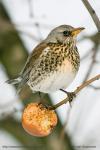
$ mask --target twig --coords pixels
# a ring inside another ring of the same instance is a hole
[[[100,31],[100,21],[95,11],[92,7],[88,1],[89,0],[82,0],[83,3],[87,9],[91,16],[98,30],[99,33]]]
[[[100,74],[97,75],[89,80],[88,80],[82,84],[78,87],[77,87],[75,91],[74,89],[74,92],[76,95],[84,88],[88,86],[93,82],[100,79]],[[55,109],[62,105],[68,103],[66,102],[70,101],[68,97],[66,98],[60,102],[54,105],[53,105],[51,109]]]

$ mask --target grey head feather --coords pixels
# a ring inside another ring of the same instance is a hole
[[[45,40],[45,42],[49,43],[49,42],[53,43],[57,43],[58,41],[62,43],[64,42],[65,37],[63,36],[63,32],[66,31],[70,31],[75,28],[69,25],[62,25],[60,26],[59,26],[55,28],[50,32]]]

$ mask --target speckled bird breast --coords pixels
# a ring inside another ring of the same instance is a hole
[[[58,43],[60,44],[53,43],[49,43],[47,48],[44,51],[45,55],[44,53],[41,57],[41,61],[40,65],[46,72],[57,71],[57,69],[63,65],[64,64],[66,63],[63,63],[67,61],[66,60],[70,62],[72,65],[73,72],[74,71],[78,71],[80,63],[80,57],[76,46],[72,46],[73,44],[74,43],[70,44],[70,43],[66,45],[67,44],[62,44]]]
[[[35,70],[30,73],[31,77],[29,82],[28,83],[32,90],[33,91],[40,91],[45,93],[49,93],[60,89],[61,88],[65,88],[72,82],[75,77],[78,70],[79,69],[80,59],[78,51],[76,47],[72,47],[70,43],[68,44],[70,45],[63,44],[65,45],[58,43],[60,44],[50,43],[49,43],[47,48],[45,49],[40,57],[38,64],[37,63]]]

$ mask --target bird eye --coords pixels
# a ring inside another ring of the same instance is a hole
[[[69,36],[70,35],[70,31],[64,31],[63,34],[65,36]]]

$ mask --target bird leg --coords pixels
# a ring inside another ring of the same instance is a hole
[[[76,96],[75,92],[68,92],[62,89],[60,89],[61,91],[67,94],[69,100],[70,106],[71,104],[71,103],[74,97],[76,97]]]
[[[40,103],[43,103],[44,105],[44,101],[42,93],[40,91],[38,92],[39,98]]]
[[[42,96],[40,91],[38,92],[40,100],[42,99]]]
[[[39,93],[38,91],[40,101],[39,104],[41,104],[45,107],[48,108],[49,107],[47,103],[46,105],[46,99],[45,101],[43,93],[39,91]]]

